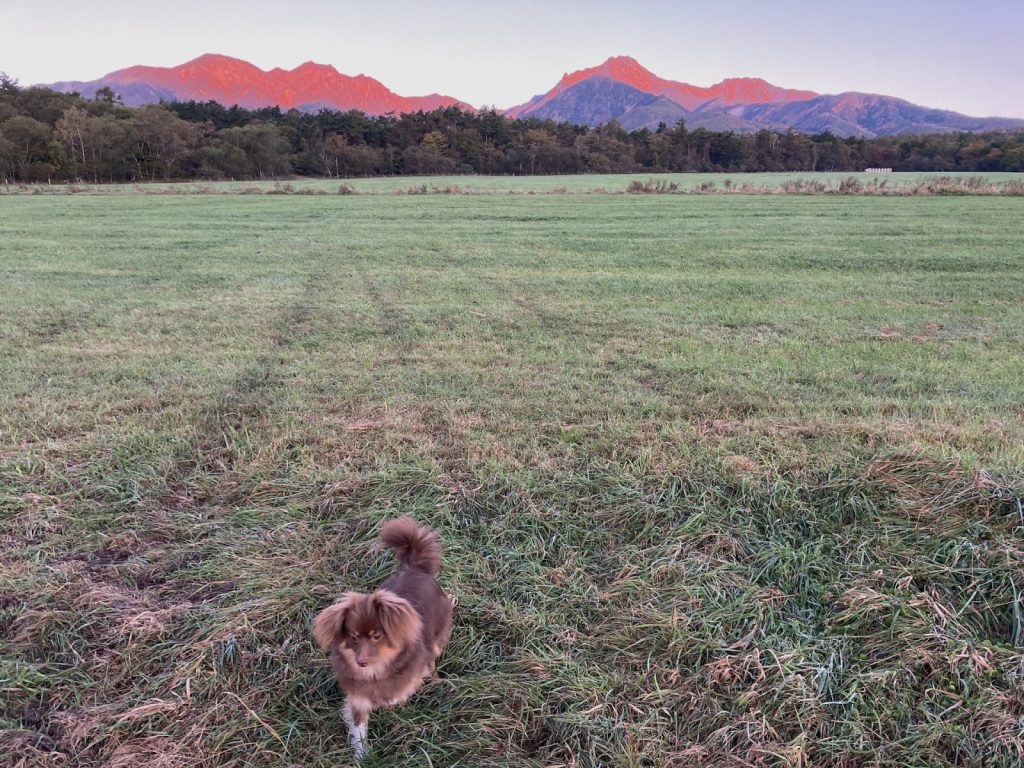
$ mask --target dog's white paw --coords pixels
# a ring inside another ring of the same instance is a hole
[[[350,728],[350,744],[357,760],[363,758],[369,750],[368,739],[368,725],[364,724],[360,726],[355,726]]]

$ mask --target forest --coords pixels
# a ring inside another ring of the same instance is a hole
[[[1024,132],[967,133],[963,132],[871,138],[843,138],[827,132],[812,135],[764,130],[751,134],[691,129],[682,122],[627,133],[615,120],[595,128],[535,119],[508,119],[493,107],[474,112],[452,107],[425,113],[373,116],[356,111],[308,113],[272,107],[252,110],[210,102],[173,102],[130,108],[110,89],[101,90],[93,100],[36,87],[20,87],[16,81],[0,73],[0,177],[9,183],[84,181],[96,183],[199,179],[204,180],[285,178],[297,176],[338,177],[475,174],[490,175],[542,175],[592,173],[858,171],[871,167],[889,167],[896,171],[1024,172]]]

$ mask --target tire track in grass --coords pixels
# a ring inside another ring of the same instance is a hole
[[[512,302],[522,310],[523,316],[527,318],[541,330],[547,333],[560,335],[571,338],[585,338],[594,332],[593,324],[585,324],[567,312],[554,312],[547,308],[536,298],[529,298],[521,294],[517,294],[512,297]],[[570,302],[565,306],[572,307]]]
[[[421,427],[418,431],[424,434],[429,444],[430,456],[438,472],[438,479],[455,497],[467,494],[476,484],[469,457],[470,451],[448,414],[435,403],[426,402],[414,410]],[[415,341],[404,333],[414,325],[413,318],[386,295],[379,282],[359,263],[357,271],[366,293],[377,312],[377,324],[381,332],[391,343],[394,349],[394,357],[383,361],[388,367],[415,368],[418,364],[414,354]]]
[[[184,617],[236,590],[235,580],[211,581],[198,576],[216,543],[218,524],[195,527],[196,521],[214,522],[225,508],[244,500],[246,466],[272,428],[271,413],[286,384],[285,370],[292,350],[308,339],[313,329],[313,297],[325,282],[320,275],[308,278],[299,299],[282,309],[270,324],[274,331],[263,350],[257,349],[229,383],[197,408],[185,442],[192,445],[174,462],[156,488],[146,490],[148,455],[132,456],[137,436],[131,433],[112,448],[111,464],[103,472],[112,477],[126,475],[123,492],[111,481],[83,499],[75,516],[102,520],[99,549],[86,528],[80,541],[65,552],[48,557],[43,573],[31,561],[20,562],[21,626],[6,652],[22,657],[25,670],[57,681],[32,695],[17,680],[13,690],[23,690],[25,703],[10,710],[11,719],[22,724],[13,744],[15,748],[38,747],[51,755],[86,764],[103,764],[113,751],[131,743],[131,736],[112,737],[110,724],[131,711],[135,687],[129,691],[105,675],[102,659],[131,651],[136,656],[148,655],[151,643],[176,631]],[[76,668],[77,684],[90,693],[81,702],[63,699],[62,668]],[[83,748],[74,724],[90,718],[97,733],[106,733]],[[90,650],[88,658],[64,658],[65,649],[86,644]],[[145,691],[153,686],[143,679],[134,685]],[[0,753],[13,742],[0,738]]]
[[[378,281],[368,273],[363,264],[358,264],[356,270],[366,294],[377,313],[377,324],[382,334],[391,342],[395,349],[395,362],[400,366],[405,366],[412,362],[413,345],[410,339],[403,337],[404,330],[411,326],[411,318],[404,312],[389,298],[384,293]]]
[[[296,350],[302,347],[314,335],[317,325],[316,309],[332,284],[332,278],[321,270],[308,275],[297,298],[279,310],[270,323],[271,332],[266,347],[245,364],[229,385],[213,396],[208,404],[201,409],[196,427],[196,438],[201,457],[199,467],[219,476],[237,474],[243,456],[231,450],[232,446],[242,447],[251,443],[257,432],[263,432],[271,427],[271,412],[283,393],[287,383],[286,370]]]
[[[24,724],[17,738],[83,764],[103,764],[113,751],[131,745],[132,736],[114,736],[112,724],[132,709],[141,689],[156,697],[161,673],[153,672],[153,680],[134,680],[129,688],[105,675],[102,659],[126,653],[158,663],[160,638],[191,632],[182,621],[197,622],[196,612],[229,597],[246,578],[207,562],[224,547],[223,510],[245,503],[259,482],[258,476],[249,477],[250,463],[274,436],[273,411],[287,387],[287,367],[294,362],[294,353],[316,333],[318,301],[331,284],[329,277],[319,272],[308,275],[298,296],[279,310],[270,322],[271,331],[231,380],[194,409],[180,453],[156,488],[136,487],[134,498],[88,499],[75,515],[103,521],[101,543],[96,549],[96,537],[83,531],[78,544],[49,558],[40,574],[37,564],[25,560],[21,578],[15,586],[23,595],[18,639],[8,650],[21,656],[27,665],[56,680],[51,687],[32,696],[13,715]],[[60,695],[66,686],[56,669],[63,664],[74,669],[90,695],[69,702]],[[83,748],[74,724],[91,717],[96,732],[106,734]],[[87,643],[91,652],[87,659],[62,657],[64,650]],[[143,457],[125,471],[143,471],[150,459]],[[183,641],[182,654],[197,650],[191,641]],[[44,656],[53,662],[38,666],[33,660]],[[63,617],[61,625],[52,625],[54,616]]]

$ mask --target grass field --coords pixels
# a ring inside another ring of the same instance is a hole
[[[854,173],[846,172],[788,173],[754,173],[600,174],[537,176],[453,176],[419,177],[410,176],[348,179],[303,178],[280,181],[240,181],[127,184],[31,184],[0,184],[0,194],[47,194],[80,193],[111,195],[136,194],[249,194],[272,193],[299,194],[337,194],[340,188],[343,193],[364,195],[429,194],[440,193],[512,195],[579,194],[618,194],[627,192],[631,184],[660,183],[681,193],[735,191],[746,185],[755,191],[772,190],[793,182],[814,183],[837,189],[842,182],[852,179],[864,185],[885,183],[887,190],[910,188],[938,180],[950,180],[955,183],[976,180],[999,187],[1013,185],[1014,194],[1021,195],[1024,174],[1000,172],[979,173],[951,172]]]
[[[1024,200],[999,197],[920,198],[606,195],[508,196],[122,196],[2,196],[0,219],[0,764],[16,766],[344,766],[351,758],[328,665],[310,641],[309,620],[345,589],[370,587],[393,567],[390,556],[372,549],[380,521],[406,512],[440,529],[447,551],[442,584],[458,598],[454,635],[433,682],[402,708],[372,717],[370,766],[1019,766],[1024,756]]]

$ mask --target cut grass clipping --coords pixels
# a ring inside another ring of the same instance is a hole
[[[120,194],[0,198],[0,364],[0,764],[7,766],[337,766],[351,763],[336,684],[310,637],[310,619],[346,589],[368,589],[393,569],[392,556],[373,547],[382,521],[406,513],[441,531],[446,552],[441,584],[459,600],[452,640],[433,681],[401,708],[373,715],[367,766],[1016,766],[1024,760],[1024,408],[1023,202],[1014,197],[653,196],[155,196]]]

